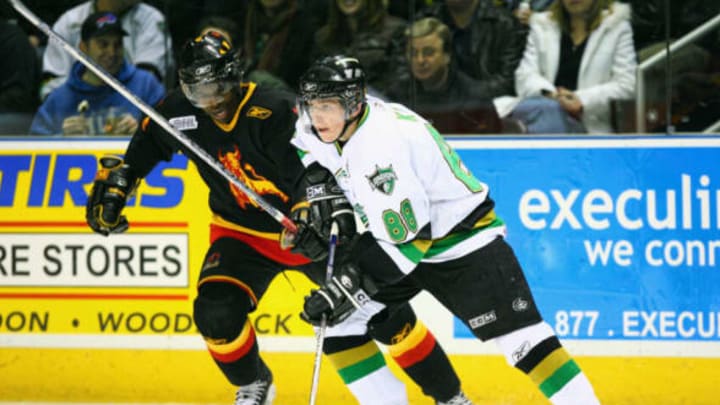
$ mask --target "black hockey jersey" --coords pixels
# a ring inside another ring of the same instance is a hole
[[[242,84],[243,90],[242,101],[229,124],[218,123],[201,110],[191,105],[179,90],[170,93],[157,109],[175,128],[180,130],[197,145],[220,163],[270,204],[287,215],[290,210],[292,188],[296,178],[304,169],[295,149],[290,143],[296,119],[294,95],[283,91],[262,88],[251,82]],[[234,230],[255,235],[268,233],[277,234],[282,226],[252,201],[239,189],[198,158],[164,129],[146,117],[129,144],[124,161],[141,177],[145,177],[160,160],[170,160],[173,154],[179,151],[185,154],[195,163],[201,176],[210,189],[209,204],[212,211],[226,226],[228,221]]]

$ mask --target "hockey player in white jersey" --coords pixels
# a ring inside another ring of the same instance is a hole
[[[370,295],[377,301],[388,303],[408,300],[422,290],[426,290],[467,325],[475,336],[484,341],[493,340],[510,364],[528,375],[552,404],[593,405],[599,402],[588,379],[557,338],[552,328],[542,319],[515,254],[504,238],[505,225],[495,212],[488,186],[477,179],[465,166],[457,154],[428,122],[402,105],[388,103],[366,95],[364,71],[356,58],[333,56],[317,60],[300,79],[299,116],[293,143],[298,149],[306,166],[316,162],[330,170],[368,230],[357,236],[348,251],[339,258],[332,281],[306,298],[302,318],[317,325],[323,317],[340,318],[364,303],[362,298]],[[308,221],[316,225],[319,220],[322,235],[328,233],[332,215],[314,219],[311,209]],[[393,294],[384,294],[390,285]],[[378,288],[369,292],[369,284]]]

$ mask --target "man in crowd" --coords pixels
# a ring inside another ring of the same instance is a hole
[[[85,135],[90,134],[113,135],[131,135],[137,129],[141,111],[133,104],[80,62],[76,62],[64,84],[49,95],[37,111],[29,132],[35,135]],[[124,56],[123,37],[127,35],[116,15],[108,12],[99,12],[90,15],[82,24],[80,48],[88,57],[115,78],[147,104],[153,105],[160,101],[165,93],[164,87],[152,73],[138,68],[126,61]]]
[[[452,46],[452,39],[449,28],[439,20],[433,17],[427,17],[416,21],[406,31],[407,44],[406,57],[410,72],[410,78],[398,80],[386,94],[389,99],[409,106],[426,118],[431,120],[438,130],[448,133],[501,133],[500,120],[491,99],[484,94],[481,83],[459,70],[453,61]]]
[[[124,39],[123,44],[128,60],[138,67],[152,72],[161,82],[172,63],[172,47],[171,40],[166,31],[165,23],[165,17],[159,10],[138,0],[89,0],[74,7],[63,13],[53,25],[52,30],[75,46],[80,42],[81,36],[79,28],[89,15],[98,12],[109,12],[115,14],[120,20],[122,27],[128,34]],[[61,85],[70,73],[73,65],[72,57],[64,51],[60,45],[49,41],[43,56],[42,69],[43,82],[40,90],[42,100],[53,90]]]
[[[449,27],[452,35],[452,53],[456,61],[458,68],[482,84],[484,94],[491,98],[514,94],[514,72],[522,58],[527,34],[527,30],[512,14],[509,10],[495,6],[491,0],[448,0],[441,2],[435,2],[429,7],[421,12],[421,16],[432,16],[437,18]]]

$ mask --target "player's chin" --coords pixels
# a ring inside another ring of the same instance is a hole
[[[335,141],[338,137],[337,131],[333,131],[329,129],[325,128],[320,128],[316,129],[319,137],[323,142],[327,143],[331,143]]]
[[[205,108],[205,112],[209,115],[214,119],[218,121],[223,121],[228,119],[229,115],[229,110],[223,106],[221,106],[217,107]]]
[[[226,109],[219,111],[212,114],[212,115],[214,119],[220,121],[224,121],[228,119],[229,115],[229,114],[228,110],[224,110]]]

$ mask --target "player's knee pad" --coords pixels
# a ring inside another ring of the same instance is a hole
[[[211,282],[203,285],[199,288],[198,295],[194,301],[194,321],[198,329],[203,336],[214,340],[230,342],[239,336],[246,322],[248,314],[251,308],[251,300],[243,290],[231,284],[220,282]]]
[[[410,333],[417,323],[417,319],[413,309],[408,303],[402,305],[391,309],[387,308],[373,317],[369,323],[369,334],[376,340],[385,345],[391,345],[396,344],[403,340]]]
[[[507,334],[495,338],[496,343],[508,362],[512,366],[520,366],[517,364],[525,359],[535,363],[545,358],[549,355],[556,349],[560,347],[559,341],[550,325],[543,321],[526,327],[524,327]],[[529,359],[530,356],[535,359]]]

